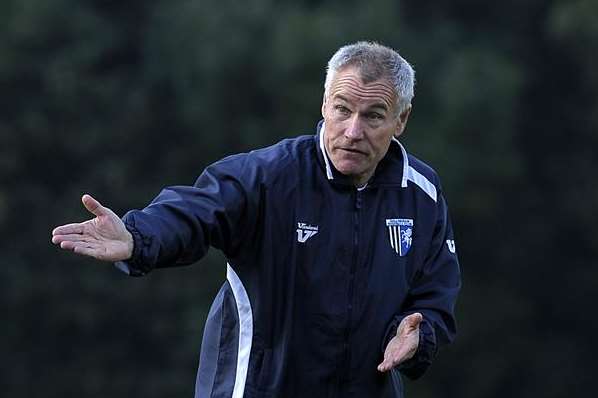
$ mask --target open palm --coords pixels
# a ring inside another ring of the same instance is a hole
[[[419,343],[419,326],[423,318],[421,313],[414,313],[404,318],[400,323],[397,330],[397,334],[390,340],[385,350],[383,362],[378,365],[378,371],[385,372],[399,365],[412,357],[417,350]]]
[[[129,259],[133,251],[133,239],[120,218],[111,210],[103,206],[90,195],[83,195],[82,202],[86,209],[97,217],[84,222],[63,225],[54,229],[52,233],[52,243],[57,244],[63,249],[105,261],[117,261]]]

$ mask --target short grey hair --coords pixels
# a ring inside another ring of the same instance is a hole
[[[413,67],[393,49],[374,42],[361,41],[341,47],[328,62],[324,87],[327,98],[330,87],[337,73],[346,67],[357,66],[363,80],[365,84],[381,79],[386,79],[393,85],[397,99],[397,114],[403,112],[411,103],[414,96],[415,74]]]

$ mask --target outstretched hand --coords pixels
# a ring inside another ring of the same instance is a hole
[[[417,350],[419,343],[419,326],[423,318],[422,313],[414,313],[404,318],[399,325],[397,330],[397,334],[391,339],[386,348],[383,362],[378,365],[378,371],[385,372],[399,365],[412,357]]]
[[[72,251],[78,254],[89,256],[104,261],[116,261],[127,260],[132,256],[133,248],[133,238],[122,221],[112,210],[103,206],[91,196],[86,194],[82,198],[83,206],[96,217],[88,221],[60,226],[54,229],[52,233],[52,243],[58,245],[63,249]]]

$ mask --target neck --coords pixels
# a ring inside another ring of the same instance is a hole
[[[352,177],[352,181],[354,186],[358,189],[360,189],[366,186],[368,182],[374,173],[375,169],[370,172],[365,173],[361,175],[355,176]]]

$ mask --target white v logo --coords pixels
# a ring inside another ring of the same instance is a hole
[[[318,231],[310,230],[297,229],[297,238],[298,242],[303,243],[305,243],[308,239],[312,237],[316,234],[318,233]]]

